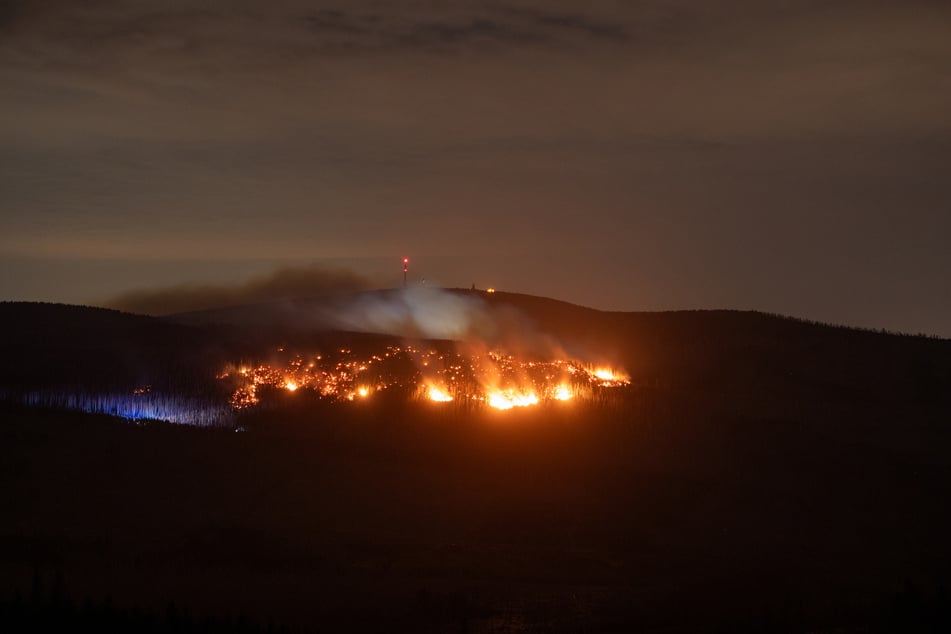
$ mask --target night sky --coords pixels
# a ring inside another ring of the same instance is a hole
[[[604,309],[641,310],[696,308],[757,309],[840,323],[951,336],[951,3],[944,1],[653,0],[622,2],[191,2],[179,0],[14,2],[0,4],[0,298],[107,304],[120,291],[183,284],[241,284],[279,269],[309,266],[352,271],[386,287],[402,284],[402,256],[412,257],[411,280],[446,286],[490,286],[562,299]]]

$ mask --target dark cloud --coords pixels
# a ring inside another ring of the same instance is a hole
[[[400,41],[406,44],[423,48],[432,47],[448,47],[483,41],[524,43],[539,40],[538,36],[526,30],[518,30],[502,24],[495,20],[482,17],[474,17],[462,22],[427,22],[416,24],[406,33],[400,36]]]
[[[370,5],[376,12],[352,10],[352,4],[314,9],[310,2],[237,3],[225,8],[198,2],[160,2],[132,5],[116,2],[78,3],[55,1],[31,5],[13,2],[0,7],[0,22],[18,23],[16,31],[0,48],[7,61],[51,70],[57,67],[112,70],[132,64],[144,64],[143,69],[189,64],[191,72],[202,69],[229,70],[239,63],[245,69],[300,63],[315,56],[384,53],[403,48],[438,51],[482,43],[515,45],[571,43],[572,36],[623,40],[625,27],[579,13],[557,13],[540,10],[485,6],[467,2],[426,5],[412,4]]]
[[[611,40],[624,40],[628,38],[628,33],[622,25],[594,20],[582,14],[568,14],[552,13],[536,10],[529,10],[517,8],[510,8],[506,11],[511,15],[526,19],[542,27],[552,27],[569,32],[578,33],[597,38],[603,38]]]
[[[502,7],[462,6],[427,12],[416,11],[369,15],[349,12],[338,9],[324,9],[303,18],[308,27],[314,31],[316,51],[328,52],[328,47],[338,47],[336,52],[364,53],[376,51],[389,53],[400,48],[441,53],[467,50],[481,45],[495,47],[514,47],[543,45],[548,47],[571,43],[572,37],[582,36],[621,41],[627,37],[623,26],[591,19],[582,14],[559,14]]]
[[[371,289],[376,285],[367,277],[347,270],[329,269],[317,265],[305,267],[290,267],[278,270],[268,275],[254,278],[246,282],[237,284],[208,285],[186,284],[168,287],[125,291],[105,301],[102,305],[124,311],[152,315],[163,315],[291,299],[304,299]]]

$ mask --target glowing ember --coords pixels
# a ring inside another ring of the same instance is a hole
[[[553,394],[553,399],[563,401],[571,399],[573,395],[569,388],[564,385],[559,385],[555,390]]]
[[[453,397],[444,391],[434,386],[430,386],[428,392],[428,396],[430,400],[437,402],[449,402],[453,400]]]
[[[523,407],[538,404],[539,400],[537,396],[533,393],[518,393],[512,390],[489,393],[487,400],[488,404],[496,409],[507,410],[516,407]]]
[[[600,382],[601,385],[607,387],[614,387],[628,384],[629,380],[626,375],[610,368],[603,367],[599,367],[592,370],[588,370],[589,374]]]
[[[334,401],[350,401],[367,398],[377,391],[388,390],[436,402],[456,402],[461,406],[481,404],[498,409],[507,409],[579,399],[603,402],[608,388],[620,388],[630,384],[624,372],[604,366],[587,366],[577,361],[561,359],[548,360],[524,359],[496,350],[481,354],[468,353],[451,345],[427,345],[424,349],[407,344],[386,346],[384,350],[357,352],[346,347],[319,354],[302,354],[286,351],[271,363],[231,365],[218,375],[219,380],[226,381],[231,391],[230,405],[237,410],[253,407],[269,397],[269,390],[280,389],[290,392],[305,390],[313,393],[319,398]]]

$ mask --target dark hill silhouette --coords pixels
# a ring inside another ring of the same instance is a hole
[[[209,368],[217,367],[226,354],[228,334],[205,329],[184,327],[154,318],[99,308],[57,304],[0,302],[0,355],[4,360],[0,373],[0,385],[37,388],[59,386],[102,388],[150,383],[156,375],[169,376],[180,375],[183,383],[205,375]]]
[[[947,403],[951,393],[951,341],[834,326],[752,311],[710,310],[655,312],[605,312],[551,299],[520,294],[453,289],[446,292],[472,298],[485,305],[488,317],[513,310],[526,317],[519,325],[532,333],[550,335],[571,357],[623,366],[637,383],[737,391],[756,396],[765,387],[790,391],[800,398],[837,398],[849,396],[876,400],[885,399]],[[385,304],[402,291],[391,290],[230,308],[171,316],[171,322],[196,325],[224,324],[245,327],[259,335],[271,331],[275,339],[313,330],[333,330],[333,312],[368,298]]]
[[[750,404],[755,412],[781,416],[792,408],[839,402],[887,403],[938,409],[951,403],[951,340],[899,335],[818,324],[764,313],[733,311],[682,311],[651,313],[604,312],[550,299],[517,294],[454,290],[446,293],[478,301],[479,319],[494,320],[513,331],[510,340],[526,335],[556,344],[557,351],[582,360],[617,365],[628,371],[635,385],[703,391]],[[356,345],[370,348],[396,342],[392,335],[334,331],[331,316],[342,307],[368,301],[372,309],[400,296],[400,291],[381,291],[343,296],[222,309],[163,318],[146,317],[97,308],[31,303],[0,303],[0,353],[5,361],[0,371],[0,389],[60,387],[121,388],[151,383],[191,392],[203,391],[226,363],[263,355],[278,345],[319,346]]]

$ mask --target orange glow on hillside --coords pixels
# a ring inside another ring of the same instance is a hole
[[[428,398],[435,402],[451,402],[453,399],[453,397],[440,388],[434,386],[430,386],[428,392]]]
[[[573,395],[569,387],[565,385],[559,385],[555,390],[553,394],[553,399],[563,401],[571,399]]]
[[[488,395],[487,402],[491,407],[502,410],[512,409],[514,407],[524,407],[538,404],[539,400],[535,393],[516,392],[515,390],[507,390],[493,392]]]
[[[269,397],[268,388],[291,392],[308,392],[321,399],[340,402],[368,398],[378,391],[389,390],[414,398],[440,403],[454,402],[462,407],[484,406],[502,410],[569,401],[602,402],[613,389],[631,385],[627,375],[621,370],[605,365],[587,365],[575,360],[523,358],[497,350],[474,352],[449,344],[434,345],[431,341],[423,349],[412,344],[392,345],[360,352],[344,347],[328,352],[304,354],[278,349],[271,362],[238,364],[227,368],[216,377],[228,383],[231,391],[230,404],[238,410],[256,406]]]
[[[612,368],[604,367],[598,367],[588,371],[592,376],[601,382],[601,385],[607,387],[625,385],[629,383],[629,377],[625,374]]]

